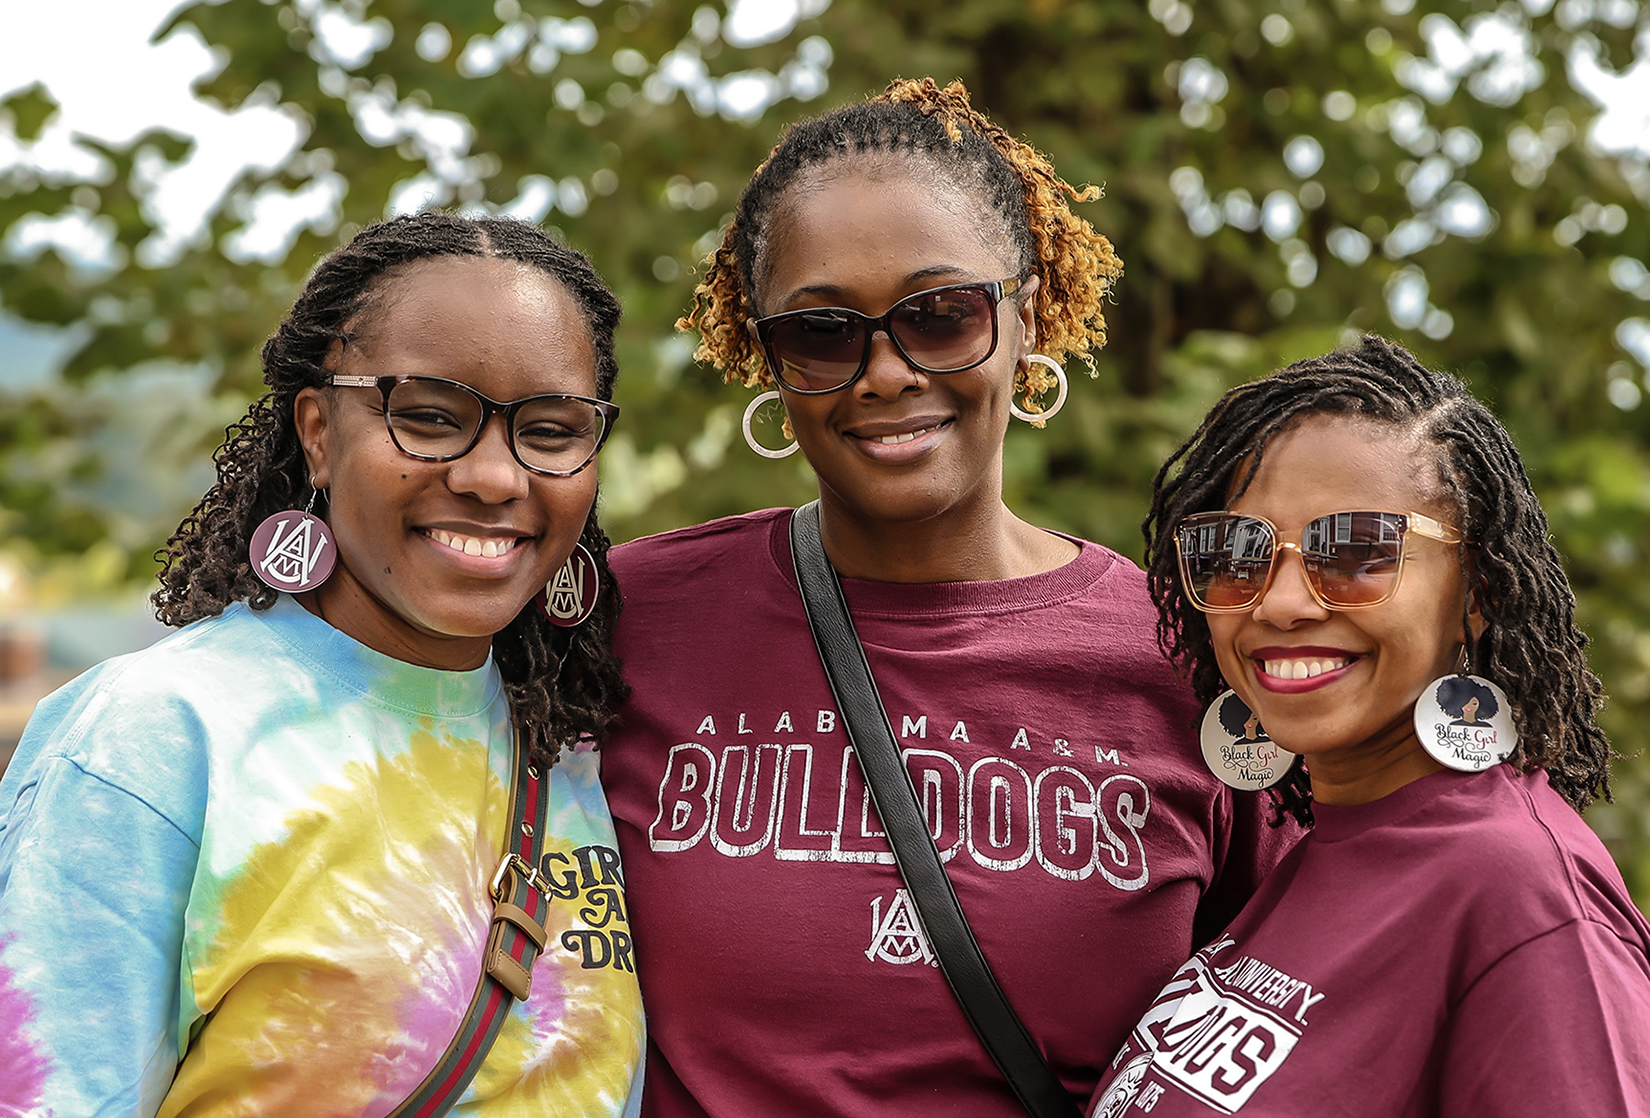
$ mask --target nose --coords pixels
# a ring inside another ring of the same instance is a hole
[[[529,474],[511,452],[505,418],[501,415],[492,415],[485,423],[475,446],[465,456],[448,463],[447,485],[453,492],[472,496],[486,504],[498,504],[525,497],[529,490]]]
[[[1329,612],[1312,593],[1302,558],[1294,546],[1278,548],[1274,558],[1270,580],[1252,614],[1257,621],[1285,631],[1307,622],[1326,619]]]
[[[927,375],[909,364],[885,331],[877,330],[872,334],[866,371],[854,385],[854,391],[862,398],[894,399],[907,390],[927,386]]]

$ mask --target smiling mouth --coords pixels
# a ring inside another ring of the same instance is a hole
[[[912,432],[882,436],[874,440],[886,445],[890,445],[912,441],[919,436],[937,429],[936,427],[928,427]]]
[[[1351,662],[1351,658],[1343,656],[1327,657],[1320,656],[1289,659],[1269,659],[1260,662],[1262,673],[1277,679],[1298,680],[1311,678],[1347,667]]]
[[[514,549],[520,541],[520,537],[482,538],[463,535],[439,529],[425,529],[424,534],[436,542],[453,550],[470,556],[485,557],[499,557]]]
[[[952,421],[948,419],[916,429],[877,435],[853,435],[865,442],[886,445],[896,445],[910,442],[948,426]]]

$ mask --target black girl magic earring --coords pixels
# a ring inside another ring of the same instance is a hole
[[[1200,726],[1200,742],[1205,763],[1218,779],[1232,788],[1254,791],[1273,786],[1282,780],[1293,764],[1297,756],[1272,742],[1254,712],[1232,689],[1218,695],[1206,712]]]
[[[1519,743],[1508,697],[1494,682],[1467,672],[1473,658],[1474,644],[1469,630],[1462,651],[1462,671],[1429,682],[1415,703],[1414,714],[1415,731],[1425,753],[1447,768],[1470,773],[1481,772],[1507,759]]]
[[[267,517],[253,533],[249,545],[249,558],[254,575],[269,588],[290,593],[301,593],[316,589],[329,578],[336,564],[337,548],[327,523],[312,512],[319,491],[311,478],[312,494],[304,510],[286,510]]]
[[[581,544],[576,543],[573,551],[545,588],[535,596],[534,603],[552,625],[565,628],[579,626],[593,613],[600,591],[600,575],[593,555]]]

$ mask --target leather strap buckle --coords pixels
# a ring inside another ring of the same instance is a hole
[[[548,940],[548,930],[521,907],[501,900],[495,908],[488,941],[484,955],[487,973],[502,985],[518,1000],[525,1000],[531,995],[531,965]],[[523,956],[519,961],[512,952],[513,943]],[[519,943],[524,935],[532,946]]]
[[[505,855],[494,874],[489,887],[489,895],[497,902],[501,902],[514,891],[506,887],[506,877],[512,871],[543,896],[548,896],[550,891],[546,882],[538,873],[537,868],[518,854],[512,852]]]
[[[525,906],[544,909],[549,891],[533,866],[517,854],[511,853],[502,860],[492,880],[490,891],[495,903],[487,946],[484,955],[486,972],[519,1000],[528,999],[531,987],[531,966],[548,941],[548,930]],[[517,904],[517,893],[524,884],[537,894],[523,899]]]

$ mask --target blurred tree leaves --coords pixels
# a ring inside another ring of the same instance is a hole
[[[785,121],[882,87],[893,75],[961,77],[995,120],[1049,152],[1067,179],[1107,189],[1085,213],[1116,242],[1127,267],[1093,384],[1078,373],[1068,408],[1046,431],[1013,430],[1006,454],[1009,502],[1029,518],[1139,554],[1138,527],[1152,473],[1224,388],[1375,329],[1401,339],[1430,363],[1461,372],[1518,437],[1566,557],[1611,701],[1606,723],[1623,753],[1641,754],[1650,707],[1650,407],[1639,407],[1650,350],[1650,175],[1640,154],[1611,155],[1589,138],[1598,112],[1576,81],[1625,71],[1650,20],[1635,0],[1027,0],[737,0],[730,8],[681,0],[231,0],[180,11],[226,61],[201,91],[228,106],[275,104],[301,121],[308,137],[283,168],[239,180],[194,237],[181,243],[157,232],[146,202],[156,177],[188,155],[178,138],[153,133],[122,150],[96,149],[104,169],[92,182],[42,182],[25,167],[0,168],[0,304],[14,317],[78,330],[60,384],[8,399],[0,423],[0,531],[50,558],[118,539],[137,578],[171,523],[158,512],[139,528],[86,479],[125,468],[91,439],[87,394],[154,358],[206,370],[149,453],[203,457],[258,382],[257,350],[319,256],[361,224],[421,204],[498,209],[547,224],[592,255],[627,307],[620,341],[622,422],[602,460],[606,522],[620,538],[809,495],[806,465],[753,460],[737,436],[745,395],[693,366],[671,323],[689,301],[696,264]],[[1650,898],[1650,762],[1641,756],[1618,767],[1618,803],[1590,811],[1641,898]],[[29,248],[18,232],[65,216],[94,229],[108,247],[102,264]],[[26,142],[48,123],[54,104],[36,88],[0,103],[0,124]]]
[[[37,139],[42,128],[58,109],[57,101],[37,82],[0,100],[0,111],[9,115],[12,133],[21,141],[32,142]]]

